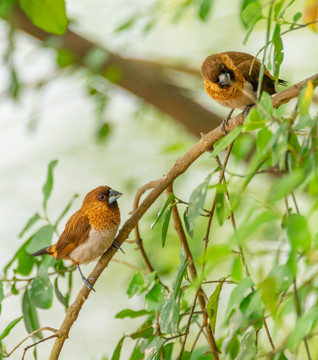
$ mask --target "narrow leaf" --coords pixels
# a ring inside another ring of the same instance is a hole
[[[43,201],[43,206],[44,210],[46,210],[47,204],[47,202],[51,194],[51,193],[53,186],[53,171],[56,166],[58,162],[57,160],[54,160],[50,162],[48,166],[47,178],[45,183],[42,189],[43,194],[44,198]]]
[[[111,360],[120,360],[120,355],[123,344],[125,337],[125,336],[121,338],[118,343],[115,349],[111,358]]]
[[[311,245],[311,236],[306,218],[301,215],[297,214],[293,214],[288,217],[287,222],[287,235],[290,242],[291,246],[294,251],[301,250],[299,251],[309,252]]]
[[[162,347],[166,340],[163,338],[161,337],[157,337],[146,347],[145,352],[145,356],[144,360],[157,360],[159,354]]]
[[[212,157],[216,157],[219,153],[228,147],[239,135],[242,131],[243,127],[242,128],[242,124],[234,129],[228,134],[224,137],[215,143],[214,149],[213,150],[211,154]]]
[[[27,223],[21,231],[19,235],[17,236],[20,238],[24,235],[26,231],[30,229],[37,221],[41,219],[40,215],[37,213],[33,215],[34,216],[30,218]]]
[[[173,193],[171,193],[165,202],[163,206],[159,212],[155,221],[151,226],[152,229],[157,223],[165,212],[170,203],[175,199],[175,197]]]
[[[0,336],[0,341],[4,339],[7,335],[8,336],[11,331],[23,318],[23,316],[20,317],[10,322]]]
[[[24,321],[26,329],[29,333],[33,332],[39,328],[39,323],[36,309],[32,302],[30,300],[30,295],[29,297],[30,290],[27,289],[24,294],[22,302],[22,308],[24,317]],[[42,339],[43,337],[42,333],[38,332],[32,337]]]
[[[215,333],[216,320],[217,316],[218,307],[221,290],[223,285],[223,281],[221,281],[217,286],[216,288],[210,297],[207,303],[207,314],[209,318],[211,330],[212,330],[212,333]]]
[[[173,208],[174,205],[169,205],[169,207],[165,214],[163,223],[162,228],[162,247],[165,247],[165,245],[168,229],[171,216]]]
[[[137,311],[130,309],[124,309],[115,315],[115,318],[120,318],[120,319],[128,317],[129,318],[136,318],[138,317],[148,315],[152,313],[146,310],[141,310]]]

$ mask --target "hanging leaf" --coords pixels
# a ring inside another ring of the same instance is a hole
[[[151,226],[151,228],[155,228],[154,227],[163,215],[165,212],[167,208],[174,199],[175,201],[175,197],[173,193],[170,193],[169,197],[168,197],[163,206],[160,210],[155,221]]]
[[[223,284],[222,280],[217,286],[216,288],[210,297],[207,303],[206,310],[207,308],[207,314],[209,318],[211,330],[212,330],[212,333],[215,333],[216,320],[217,316],[218,307],[220,295],[222,288]]]
[[[29,295],[30,293],[30,299],[35,306],[39,308],[46,309],[50,308],[52,306],[53,298],[53,287],[49,278],[46,268],[42,264],[38,270],[37,277],[32,281],[30,290]]]
[[[30,18],[33,24],[44,30],[44,31],[58,35],[64,34],[67,29],[68,24],[68,20],[66,16],[65,5],[64,0],[19,0],[19,4],[22,9]]]
[[[165,247],[165,245],[168,229],[172,212],[173,208],[176,205],[172,204],[174,205],[169,205],[169,207],[166,212],[164,216],[164,219],[162,227],[162,247]]]
[[[47,202],[51,194],[51,193],[53,186],[53,171],[56,166],[58,162],[57,160],[54,160],[49,163],[48,168],[47,178],[45,183],[42,189],[44,198],[43,201],[43,209],[46,210]]]
[[[5,337],[9,335],[11,331],[23,318],[23,316],[21,316],[14,320],[9,323],[5,329],[1,334],[0,337],[0,341],[4,339]]]
[[[121,338],[118,343],[115,349],[111,358],[111,360],[120,360],[120,355],[123,344],[125,337],[125,336]]]

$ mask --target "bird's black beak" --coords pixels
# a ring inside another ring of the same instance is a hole
[[[108,203],[109,201],[109,205],[110,204],[114,203],[117,199],[121,197],[123,194],[119,192],[112,189],[110,189],[109,198]]]
[[[219,76],[219,83],[224,86],[230,86],[232,85],[231,82],[230,74],[228,73],[221,73]]]

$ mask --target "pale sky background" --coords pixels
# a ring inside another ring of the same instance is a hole
[[[106,115],[113,125],[113,134],[103,146],[94,142],[96,124],[92,102],[87,97],[85,91],[85,75],[79,71],[73,74],[66,70],[56,77],[53,50],[39,48],[37,41],[21,33],[16,38],[15,61],[21,80],[31,84],[48,77],[53,77],[52,81],[40,91],[32,89],[24,91],[17,103],[3,95],[8,83],[8,71],[0,62],[0,181],[0,269],[5,265],[22,242],[17,235],[28,219],[37,211],[41,211],[42,195],[41,189],[45,180],[47,165],[53,159],[60,160],[55,172],[54,189],[50,200],[48,213],[54,220],[75,192],[81,196],[73,203],[72,212],[78,208],[85,194],[94,187],[105,184],[125,193],[119,201],[123,223],[132,207],[134,189],[165,174],[178,156],[195,143],[195,138],[185,133],[171,119],[147,115],[134,116],[140,102],[121,89],[114,90]],[[246,46],[242,44],[245,32],[238,19],[238,1],[228,0],[215,0],[210,18],[207,23],[203,23],[190,12],[176,24],[172,23],[174,1],[165,1],[165,14],[150,33],[146,36],[140,34],[138,27],[123,33],[115,33],[114,29],[133,11],[144,12],[149,1],[127,1],[107,2],[100,0],[66,0],[68,17],[73,21],[71,29],[97,43],[123,55],[158,61],[180,59],[197,69],[205,57],[215,51],[238,50],[255,54],[264,43],[263,26],[257,27]],[[142,305],[142,297],[130,299],[125,295],[127,279],[132,276],[132,272],[121,265],[112,263],[96,284],[96,293],[90,295],[64,346],[61,359],[101,359],[103,353],[109,357],[123,333],[135,330],[136,320],[126,321],[113,319],[117,312],[128,307],[139,309]],[[281,69],[281,77],[292,84],[312,75],[318,70],[318,52],[317,35],[305,28],[284,37],[285,59]],[[206,166],[208,155],[204,156],[186,175],[180,192],[186,199],[189,191],[203,181],[208,171]],[[11,295],[3,303],[0,321],[0,331],[20,313],[20,298]],[[64,308],[54,299],[54,306],[49,311],[40,311],[41,324],[58,328],[64,317]],[[9,350],[26,335],[22,321],[5,341]],[[0,21],[0,57],[4,55],[7,45],[7,26]],[[205,94],[203,90],[198,95],[203,103],[222,114],[228,112],[209,100]],[[38,359],[45,359],[52,345],[52,340],[38,346]],[[176,143],[184,144],[184,149],[167,154],[163,149]],[[134,249],[125,244],[126,255],[117,254],[116,258],[128,261]],[[82,284],[76,272],[73,297],[77,294]],[[29,129],[32,114],[38,116],[34,130]],[[82,268],[86,275],[95,264],[91,264]],[[9,359],[21,359],[21,349]],[[25,359],[33,359],[31,350]],[[61,231],[66,220],[59,225]]]

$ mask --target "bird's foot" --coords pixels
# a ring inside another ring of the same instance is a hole
[[[224,134],[225,135],[229,134],[228,133],[225,128],[225,126],[229,125],[228,124],[228,120],[229,121],[231,117],[233,112],[234,112],[234,109],[232,109],[229,113],[223,120],[221,124],[221,129]]]
[[[91,290],[95,292],[95,290],[91,284],[90,285],[89,279],[94,280],[93,278],[88,278],[90,279],[85,278],[83,274],[82,273],[81,269],[80,269],[79,265],[77,265],[77,269],[78,269],[81,276],[82,280],[87,287]]]
[[[253,104],[251,105],[247,105],[243,111],[243,115],[246,117],[249,113],[251,109],[254,105]]]
[[[125,253],[121,247],[120,246],[119,244],[115,239],[111,246],[116,249],[118,249],[122,251],[123,253],[124,255]]]

